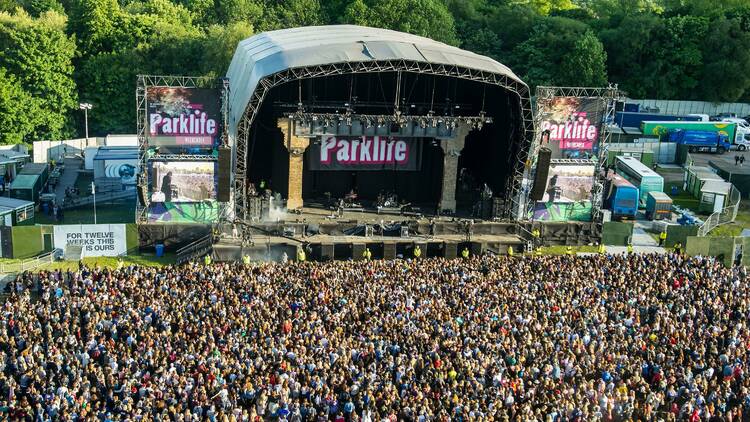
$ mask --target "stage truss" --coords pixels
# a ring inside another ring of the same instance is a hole
[[[147,93],[148,87],[183,88],[216,88],[216,78],[207,77],[150,75],[137,75],[136,98],[137,110],[136,114],[139,162],[137,180],[138,191],[142,193],[143,203],[139,200],[136,205],[136,212],[135,221],[140,224],[148,221],[148,208],[150,200],[148,193],[149,180],[148,175],[148,162],[153,160],[170,161],[216,161],[216,158],[210,155],[169,154],[149,154],[148,137],[146,133],[148,118]],[[228,80],[222,79],[221,104],[223,127],[220,140],[220,145],[227,145],[227,123],[228,107],[227,102]],[[219,203],[219,222],[225,221],[229,219],[233,207],[231,203]]]
[[[521,205],[524,195],[522,188],[529,148],[533,139],[534,131],[534,123],[528,86],[505,75],[452,65],[438,64],[405,60],[386,60],[378,61],[339,63],[287,69],[261,79],[251,96],[248,104],[238,123],[235,146],[234,199],[235,219],[246,220],[247,198],[247,149],[251,127],[267,93],[273,88],[281,84],[298,80],[331,76],[367,73],[398,72],[405,72],[438,76],[445,76],[480,82],[504,88],[516,94],[521,107],[521,117],[524,135],[516,151],[512,175],[508,178],[505,188],[505,203],[503,217],[516,219],[520,217]]]
[[[539,86],[536,90],[536,97],[537,109],[533,119],[534,127],[538,129],[533,135],[533,142],[529,150],[529,160],[524,179],[530,183],[534,178],[536,171],[536,159],[539,151],[541,139],[541,127],[544,116],[539,105],[549,101],[556,97],[600,98],[606,105],[598,144],[599,148],[595,168],[595,179],[592,194],[592,218],[595,223],[601,221],[603,201],[605,176],[602,167],[607,155],[608,146],[612,135],[609,126],[614,120],[616,102],[621,99],[622,93],[618,88],[617,84],[611,84],[607,87],[555,87]],[[533,213],[534,201],[529,199],[530,188],[524,190],[522,199],[523,219],[527,219]],[[555,163],[581,164],[581,161],[591,163],[587,160],[571,159],[554,159]]]

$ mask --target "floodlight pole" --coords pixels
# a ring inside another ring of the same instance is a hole
[[[96,198],[95,185],[94,181],[91,182],[91,186],[93,197],[94,217],[94,224],[97,224],[96,202]]]
[[[92,109],[92,104],[88,103],[79,103],[79,108],[83,110],[84,111],[85,119],[85,131],[86,145],[88,146],[89,135],[88,130],[88,123],[87,114],[88,110]]]

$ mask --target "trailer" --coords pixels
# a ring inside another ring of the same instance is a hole
[[[731,145],[726,136],[720,133],[704,131],[699,131],[675,129],[670,129],[665,137],[671,142],[675,142],[679,145],[688,145],[688,152],[706,152],[722,154],[730,150]]]
[[[643,135],[664,137],[669,131],[676,129],[690,131],[699,131],[720,133],[726,136],[731,142],[735,142],[744,139],[744,134],[738,135],[738,124],[730,122],[719,122],[711,121],[707,122],[695,121],[643,121],[641,127]],[[736,139],[739,135],[741,139]]]

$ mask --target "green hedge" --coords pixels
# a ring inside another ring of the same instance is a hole
[[[26,258],[35,256],[44,252],[44,247],[42,235],[42,230],[40,226],[14,226],[12,229],[13,258]]]

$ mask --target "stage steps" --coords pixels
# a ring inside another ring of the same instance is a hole
[[[181,264],[208,254],[213,254],[213,239],[211,233],[179,249],[176,254],[176,263]]]

